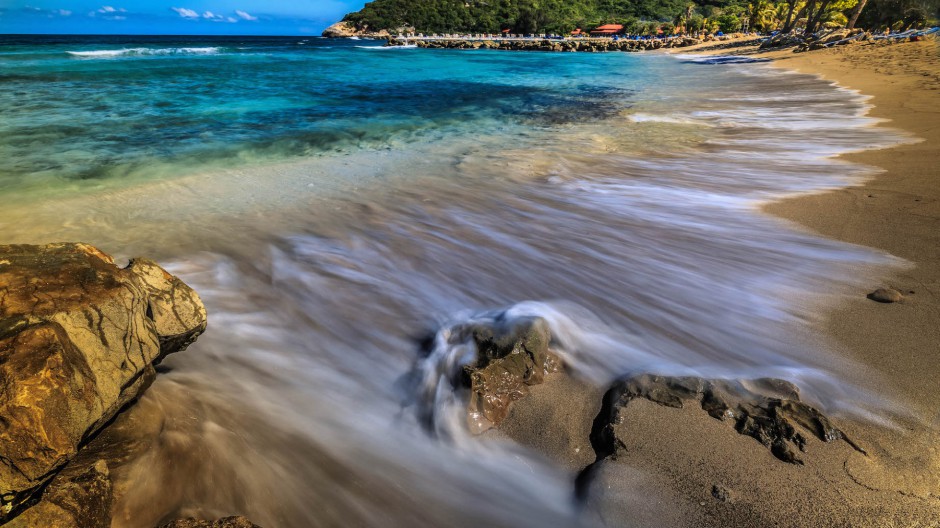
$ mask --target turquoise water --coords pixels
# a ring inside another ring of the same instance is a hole
[[[615,59],[552,56],[528,57],[421,53],[416,50],[386,50],[377,43],[291,38],[248,38],[108,40],[78,38],[17,40],[0,36],[0,172],[3,186],[79,185],[82,180],[165,177],[180,164],[192,170],[204,165],[225,166],[297,156],[322,156],[362,149],[386,149],[443,136],[488,131],[498,133],[520,127],[548,127],[610,114],[625,104],[638,83],[660,83],[656,73],[633,68]]]
[[[246,514],[262,526],[592,526],[598,518],[573,500],[573,476],[539,453],[467,429],[460,390],[431,375],[460,352],[441,350],[425,362],[420,340],[443,327],[501,309],[546,317],[573,374],[601,387],[621,374],[645,372],[732,377],[779,376],[799,383],[808,399],[831,413],[885,415],[892,406],[868,390],[879,381],[846,359],[814,329],[823,308],[847,294],[858,295],[900,261],[875,251],[827,240],[760,213],[760,204],[783,196],[848,186],[872,175],[871,169],[835,159],[840,153],[892,144],[900,139],[872,126],[863,97],[814,78],[753,64],[713,64],[695,57],[646,54],[552,54],[381,48],[377,42],[315,39],[66,37],[0,38],[0,229],[9,243],[82,239],[120,257],[151,255],[200,291],[210,314],[210,328],[190,350],[166,359],[164,372],[131,412],[154,427],[149,451],[112,472],[119,483],[115,527],[150,527],[172,517]],[[414,373],[421,368],[432,386],[417,386]]]

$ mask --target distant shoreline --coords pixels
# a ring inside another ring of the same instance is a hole
[[[386,37],[386,46],[397,47],[412,46],[420,48],[449,49],[483,49],[525,51],[568,52],[599,52],[610,51],[633,52],[694,46],[709,43],[723,42],[745,38],[750,38],[756,43],[760,37],[756,35],[733,34],[735,35],[696,37],[676,35],[661,37],[624,37],[620,38],[600,37],[493,36],[489,35],[399,36]]]

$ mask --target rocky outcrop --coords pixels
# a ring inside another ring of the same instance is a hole
[[[148,387],[155,377],[155,365],[166,355],[186,348],[206,327],[206,312],[196,292],[151,261],[136,258],[124,269],[118,268],[111,257],[86,244],[52,244],[43,246],[0,246],[0,441],[0,494],[3,517],[18,511],[76,455],[80,446]],[[51,483],[42,495],[42,503],[63,505],[68,501],[59,498],[75,487],[60,480],[61,486]],[[107,470],[95,464],[89,474],[68,482],[100,482]],[[75,499],[75,504],[89,506],[92,501]],[[95,484],[89,490],[102,489],[108,486]]]
[[[347,38],[357,35],[357,29],[351,24],[344,21],[340,21],[326,28],[321,34],[323,37],[334,38]]]
[[[349,38],[353,37],[374,38],[386,38],[390,37],[389,31],[384,29],[376,31],[370,31],[368,27],[359,28],[348,22],[344,21],[340,21],[326,28],[322,33],[322,37],[335,38]]]
[[[634,399],[643,398],[664,406],[680,408],[686,403],[694,402],[714,418],[731,423],[738,433],[755,438],[781,460],[788,463],[803,464],[795,451],[806,451],[807,435],[811,435],[827,443],[842,439],[859,452],[865,453],[818,410],[801,401],[798,388],[790,382],[768,378],[753,380],[710,380],[693,377],[670,377],[644,375],[619,381],[605,395],[602,409],[596,420],[591,439],[599,460],[616,454],[624,443],[620,435],[629,434],[629,428],[620,417],[620,412]]]
[[[111,507],[113,500],[113,487],[107,464],[103,459],[89,465],[68,466],[53,479],[42,493],[42,500],[13,519],[5,528],[31,528],[41,526],[45,528],[109,528],[111,524]]]
[[[469,49],[484,49],[525,51],[572,52],[606,52],[610,51],[633,52],[660,49],[678,48],[698,44],[704,41],[690,37],[682,37],[667,39],[634,40],[624,39],[619,40],[607,39],[497,39],[492,40],[440,38],[410,38],[399,37],[388,39],[388,46],[415,45],[420,48]]]
[[[872,35],[861,29],[840,29],[817,32],[816,34],[806,35],[798,31],[787,33],[780,33],[763,41],[759,49],[776,49],[793,47],[795,52],[802,52],[821,49],[834,46],[871,41]]]
[[[231,516],[212,521],[202,520],[198,520],[193,518],[176,520],[162,525],[158,528],[262,528],[253,523],[246,518],[241,516]]]

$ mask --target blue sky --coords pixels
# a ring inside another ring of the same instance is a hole
[[[299,0],[287,1],[265,0],[115,0],[76,1],[71,0],[0,0],[0,33],[169,34],[213,35],[220,34],[249,35],[289,35],[318,34],[327,26],[341,19],[344,14],[361,8],[366,0]]]

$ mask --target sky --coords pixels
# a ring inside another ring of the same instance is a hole
[[[106,0],[0,0],[0,34],[46,33],[51,34],[151,34],[218,35],[300,35],[319,34],[325,27],[339,20],[347,13],[361,9],[366,0]]]

